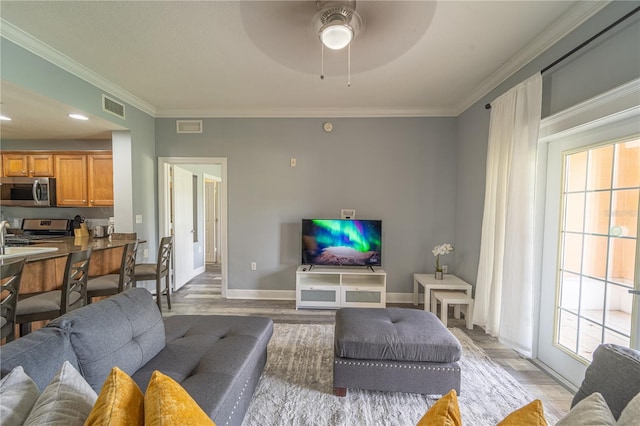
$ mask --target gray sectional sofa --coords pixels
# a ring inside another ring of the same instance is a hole
[[[113,366],[117,366],[131,376],[144,393],[153,371],[158,370],[178,381],[217,425],[238,425],[242,422],[266,362],[267,346],[273,332],[273,323],[271,319],[259,317],[196,315],[173,316],[163,320],[151,294],[145,289],[136,288],[61,316],[41,329],[7,344],[0,349],[0,368],[3,377],[20,364],[42,391],[61,367],[64,361],[68,361],[81,373],[92,388],[98,393],[107,375]]]
[[[627,405],[636,395],[640,394],[640,352],[614,344],[601,344],[594,352],[592,362],[586,370],[584,379],[580,387],[574,396],[571,407],[575,407],[579,402],[595,392],[599,392],[604,398],[615,419],[619,418],[621,413]],[[637,423],[640,424],[640,418]]]

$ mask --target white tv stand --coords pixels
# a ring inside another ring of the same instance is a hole
[[[296,270],[296,308],[316,308],[337,309],[341,307],[386,307],[386,272],[380,268],[374,266],[373,271],[369,268],[363,267],[330,267],[302,265]]]

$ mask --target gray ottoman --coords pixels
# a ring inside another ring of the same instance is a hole
[[[462,353],[461,345],[454,335],[445,327],[433,313],[415,309],[391,308],[384,309],[366,308],[342,308],[336,312],[334,367],[333,381],[335,394],[344,397],[348,388],[415,393],[435,395],[444,395],[454,388],[459,395],[461,372],[458,362]]]

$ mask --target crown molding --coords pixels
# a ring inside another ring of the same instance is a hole
[[[77,77],[89,83],[151,116],[155,117],[156,110],[155,107],[146,102],[127,91],[88,68],[43,42],[37,39],[28,33],[4,19],[0,18],[0,36],[10,41],[24,49],[34,54]]]
[[[568,136],[594,127],[613,122],[618,122],[630,117],[640,117],[640,77],[617,87],[543,119],[540,125],[539,142],[544,143]]]
[[[609,4],[611,0],[601,1],[581,1],[554,22],[544,32],[534,39],[516,55],[509,60],[497,71],[482,83],[478,87],[469,97],[460,104],[456,110],[456,117],[461,114],[522,68],[571,32]]]
[[[178,109],[159,110],[155,113],[157,118],[324,118],[328,117],[337,118],[357,118],[414,117],[456,117],[456,111],[452,109],[424,109],[398,108],[392,109],[384,108],[265,108],[263,109],[226,109],[222,110],[216,109],[203,110],[199,109],[186,110]]]
[[[241,110],[195,109],[184,110],[180,109],[160,110],[55,49],[32,36],[4,19],[0,18],[0,36],[108,93],[153,117],[164,118],[286,118],[343,117],[347,118],[370,117],[454,117],[458,116],[489,93],[519,70],[610,3],[610,0],[600,1],[581,1],[553,23],[545,32],[536,38],[487,79],[468,97],[456,107],[450,108],[417,109],[409,108],[381,108],[377,109],[359,108],[319,108],[245,109]]]

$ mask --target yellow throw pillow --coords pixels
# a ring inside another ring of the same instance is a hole
[[[124,372],[117,367],[113,367],[104,383],[93,408],[85,422],[85,426],[144,426],[144,396],[135,382]]]
[[[425,414],[418,423],[417,426],[461,426],[462,424],[458,403],[456,390],[452,389],[450,392],[438,400]]]
[[[155,370],[148,385],[144,399],[144,408],[145,426],[193,426],[216,425],[183,388],[175,380]]]
[[[544,416],[543,405],[540,400],[537,399],[527,405],[513,412],[503,419],[497,426],[520,426],[524,425],[531,426],[548,426]]]

